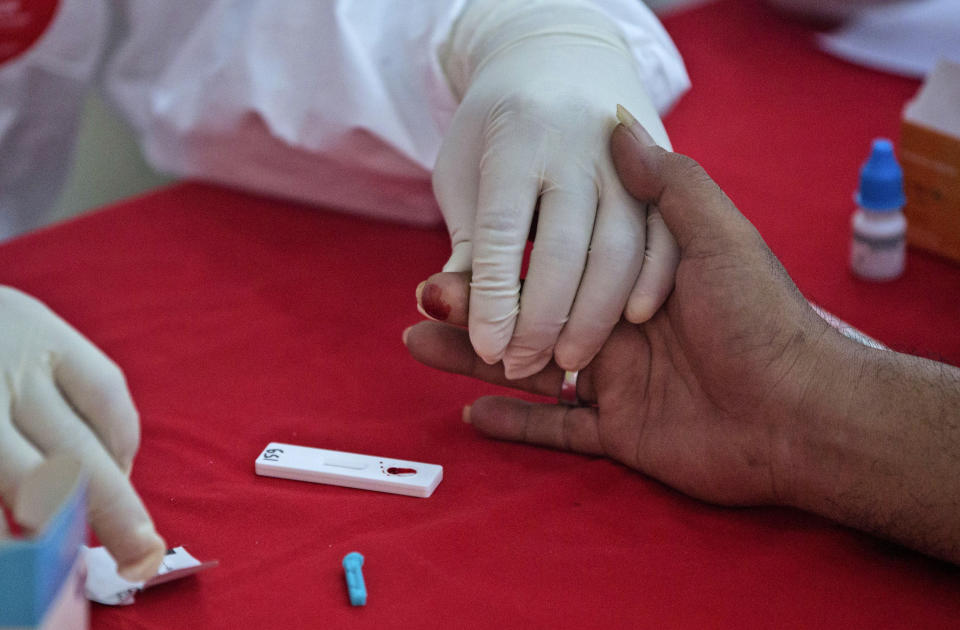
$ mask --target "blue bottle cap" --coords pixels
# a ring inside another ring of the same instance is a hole
[[[902,171],[895,157],[892,144],[889,140],[881,138],[874,140],[869,158],[864,164],[860,173],[860,184],[856,199],[857,203],[864,208],[880,211],[892,211],[901,208],[905,202]]]

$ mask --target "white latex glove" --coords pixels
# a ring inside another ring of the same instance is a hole
[[[453,88],[462,99],[440,151],[432,181],[451,236],[453,252],[443,271],[472,271],[469,317],[470,338],[477,353],[489,364],[503,359],[507,378],[516,379],[538,372],[553,356],[562,368],[576,371],[590,362],[622,315],[636,324],[648,320],[671,292],[679,250],[660,217],[627,194],[616,175],[607,147],[618,102],[628,107],[661,146],[670,147],[665,130],[639,78],[633,57],[613,24],[591,4],[578,0],[474,0],[460,19],[441,58]],[[519,287],[522,259],[535,210],[539,210],[535,240],[522,293]]]
[[[8,506],[17,506],[18,489],[30,473],[48,456],[61,452],[80,462],[89,478],[89,516],[93,531],[118,562],[122,575],[135,582],[154,575],[166,548],[128,477],[139,442],[139,419],[120,368],[92,344],[40,302],[13,288],[0,287],[0,472],[0,499]]]

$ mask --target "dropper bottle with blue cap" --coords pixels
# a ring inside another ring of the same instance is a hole
[[[857,209],[852,218],[853,237],[851,249],[851,269],[858,276],[868,280],[878,281],[893,280],[904,272],[906,253],[906,232],[907,224],[902,209],[905,202],[902,172],[894,154],[892,143],[883,138],[874,140],[869,158],[861,169],[859,189],[856,196]]]

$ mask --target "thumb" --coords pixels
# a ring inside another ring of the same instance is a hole
[[[725,194],[696,161],[684,155],[668,151],[656,145],[644,128],[623,107],[618,107],[618,116],[622,123],[614,129],[611,139],[611,153],[618,176],[628,192],[639,200],[658,207],[667,226],[677,241],[682,251],[686,251],[694,239],[705,236],[720,237],[742,229],[748,223]]]

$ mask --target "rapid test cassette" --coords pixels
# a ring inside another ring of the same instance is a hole
[[[442,479],[442,466],[431,464],[278,443],[270,443],[255,461],[255,470],[258,475],[333,485],[426,498],[430,496]]]

